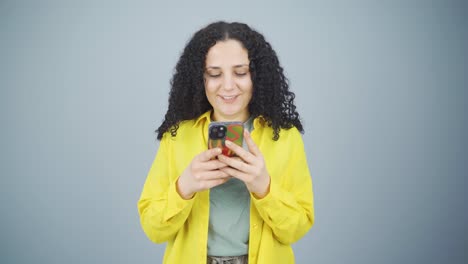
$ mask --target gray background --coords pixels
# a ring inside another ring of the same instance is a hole
[[[264,34],[277,52],[290,80],[306,130],[304,138],[314,184],[316,223],[309,233],[294,246],[298,263],[467,263],[467,200],[465,191],[467,168],[467,90],[468,4],[463,1],[233,1],[199,1],[153,1],[0,1],[0,110],[1,124],[0,263],[161,263],[164,245],[151,244],[140,228],[136,204],[158,145],[153,131],[160,124],[166,109],[170,78],[179,55],[192,33],[208,23],[220,19],[246,22]]]

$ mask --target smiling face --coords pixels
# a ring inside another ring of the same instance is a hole
[[[216,121],[246,121],[249,116],[248,105],[252,97],[253,86],[249,69],[249,62],[247,50],[242,45],[240,41],[229,39],[228,40],[217,42],[214,46],[210,48],[206,56],[206,66],[204,75],[205,83],[205,92],[208,100],[214,110],[212,118]]]

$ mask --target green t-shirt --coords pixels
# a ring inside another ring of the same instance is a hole
[[[215,187],[210,190],[210,210],[208,240],[208,255],[213,256],[236,256],[248,254],[249,232],[250,208],[250,195],[244,183],[240,179],[232,178],[225,183]],[[251,116],[244,124],[244,129],[251,132],[253,128],[253,119]],[[243,147],[248,150],[244,139]]]

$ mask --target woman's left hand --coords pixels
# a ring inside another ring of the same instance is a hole
[[[233,158],[222,155],[218,155],[218,160],[230,166],[219,169],[230,175],[243,181],[250,192],[254,194],[258,198],[263,198],[269,193],[270,181],[270,177],[267,170],[263,156],[256,144],[255,144],[247,131],[244,131],[244,139],[247,144],[249,151],[247,151],[241,147],[230,141],[226,141],[226,146],[234,152],[240,158]]]

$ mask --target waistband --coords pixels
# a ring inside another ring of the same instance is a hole
[[[207,264],[248,264],[248,255],[244,255],[240,256],[208,256],[207,259]]]

